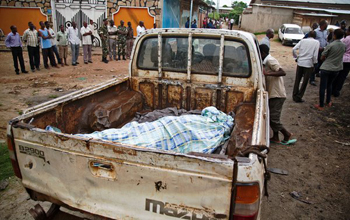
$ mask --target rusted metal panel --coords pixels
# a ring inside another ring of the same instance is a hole
[[[230,156],[237,156],[239,151],[245,149],[243,148],[251,146],[251,139],[253,131],[255,108],[254,104],[243,104],[239,106],[237,106],[235,113],[235,126],[232,132],[227,149],[227,154]]]
[[[51,111],[44,112],[37,115],[35,115],[35,120],[31,124],[39,128],[45,128],[48,124],[48,123],[52,125],[52,126],[59,127],[57,122],[56,115],[56,110],[54,109],[49,110]],[[28,122],[30,121],[32,117],[31,117],[27,119],[26,122]]]
[[[239,91],[227,91],[226,94],[226,112],[230,112],[234,110],[237,106],[239,104],[243,102],[244,100],[244,93],[243,93]],[[253,116],[254,118],[254,115]]]
[[[167,106],[172,107],[176,107],[179,109],[181,109],[182,108],[183,94],[184,89],[181,86],[169,85],[167,87]]]
[[[141,94],[135,91],[127,90],[119,93],[116,99],[112,99],[109,101],[96,104],[94,102],[93,106],[87,108],[85,113],[81,114],[84,116],[82,120],[87,121],[87,124],[91,130],[95,131],[99,131],[104,130],[110,128],[116,128],[121,126],[130,121],[134,117],[136,112],[142,111],[143,107],[143,100]]]
[[[193,98],[194,105],[194,109],[202,109],[208,106],[212,106],[213,104],[213,99],[214,93],[215,91],[210,89],[196,88],[194,92],[195,94]]]
[[[149,82],[143,82],[139,84],[139,89],[142,93],[144,95],[146,104],[153,109],[154,109],[155,105],[155,87],[153,83]]]

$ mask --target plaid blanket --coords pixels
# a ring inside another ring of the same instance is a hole
[[[90,134],[77,134],[78,136],[97,139],[105,140],[156,149],[184,153],[194,152],[207,153],[211,153],[219,146],[225,142],[229,137],[234,124],[234,119],[230,116],[220,111],[214,107],[208,107],[203,109],[201,115],[167,116],[152,122],[139,123],[134,121],[127,124],[119,129],[109,129],[99,132],[94,132]]]

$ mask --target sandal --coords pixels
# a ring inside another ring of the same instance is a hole
[[[317,104],[315,104],[314,107],[318,110],[323,111],[324,109],[324,107],[322,107]]]
[[[297,142],[297,139],[291,139],[287,141],[281,141],[280,144],[285,145],[289,145],[293,144]]]

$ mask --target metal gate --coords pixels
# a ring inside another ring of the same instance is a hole
[[[95,31],[99,29],[103,23],[103,19],[107,17],[107,0],[54,0],[55,10],[55,23],[54,23],[56,30],[59,30],[59,26],[63,25],[67,28],[71,26],[72,21],[75,21],[79,30],[83,25],[84,21],[88,22],[93,19]],[[101,46],[101,42],[100,37],[96,33],[93,44],[95,46]]]

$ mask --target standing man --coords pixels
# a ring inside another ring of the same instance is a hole
[[[324,50],[321,55],[321,59],[323,62],[320,68],[321,72],[320,77],[321,78],[319,94],[319,104],[314,106],[319,110],[323,110],[324,106],[324,99],[326,90],[327,90],[326,101],[326,105],[331,108],[332,104],[331,100],[332,90],[332,85],[334,80],[337,76],[339,72],[343,69],[343,56],[345,52],[346,48],[345,44],[340,41],[343,37],[344,33],[341,29],[336,29],[334,32],[334,41],[330,44],[324,48]]]
[[[79,32],[78,27],[77,29],[76,24],[73,20],[72,25],[72,26],[68,28],[67,32],[68,36],[68,39],[71,45],[72,61],[72,65],[75,66],[80,63],[78,61],[79,51],[79,47],[80,43]]]
[[[260,45],[264,44],[268,46],[269,50],[270,48],[270,39],[274,38],[274,30],[272,29],[268,29],[266,32],[266,36],[260,41]]]
[[[61,62],[62,68],[64,65],[68,66],[67,62],[68,48],[68,37],[67,33],[66,33],[63,25],[60,25],[60,30],[57,34],[57,38],[59,50],[60,58],[61,58]],[[63,60],[64,58],[64,62],[63,64]]]
[[[203,28],[207,28],[207,19],[206,17],[203,21]]]
[[[124,21],[122,19],[120,22],[120,26],[118,26],[118,60],[121,60],[121,56],[123,56],[123,60],[126,60],[125,56],[126,38],[127,33],[127,29],[124,25]]]
[[[343,70],[340,71],[338,75],[334,81],[332,87],[333,85],[332,91],[333,89],[333,95],[336,97],[340,96],[340,92],[349,73],[350,69],[350,25],[346,33],[346,38],[343,38],[341,41],[345,44],[346,48],[346,51],[343,57]]]
[[[39,71],[40,70],[39,65],[40,67],[40,54],[38,33],[37,30],[36,31],[32,22],[29,22],[28,25],[29,28],[25,31],[22,37],[23,41],[26,42],[29,58],[31,68],[32,72],[35,72],[35,69]]]
[[[45,25],[47,30],[49,31],[51,36],[50,41],[51,41],[52,49],[53,52],[56,56],[58,63],[59,64],[61,64],[61,58],[60,58],[56,44],[57,44],[56,37],[56,35],[54,31],[50,26],[50,23],[47,21],[45,21]]]
[[[108,46],[107,48],[108,42],[108,27],[107,29],[108,21],[106,17],[103,21],[104,22],[102,26],[99,29],[99,35],[101,39],[102,43],[102,62],[108,63],[107,57],[108,51]]]
[[[261,54],[263,60],[264,70],[264,74],[266,77],[266,86],[269,97],[270,122],[270,126],[273,131],[273,136],[270,140],[271,142],[280,143],[286,145],[291,144],[296,142],[296,139],[291,140],[292,134],[285,129],[280,120],[282,111],[283,105],[286,99],[286,92],[283,78],[286,74],[282,68],[277,60],[269,54],[269,48],[265,43],[259,46]],[[284,137],[282,141],[279,140],[279,132],[281,132]]]
[[[191,18],[187,17],[187,20],[185,24],[185,28],[189,28],[190,24],[190,19]]]
[[[230,30],[234,29],[233,28],[234,23],[234,19],[232,17],[230,20]]]
[[[311,75],[310,79],[310,83],[311,85],[316,86],[315,79],[316,74],[317,76],[319,75],[320,67],[321,66],[323,61],[319,58],[321,58],[321,54],[326,46],[328,45],[327,39],[328,33],[327,29],[328,25],[327,21],[326,20],[322,20],[321,22],[320,20],[319,27],[315,30],[316,34],[316,40],[318,40],[320,44],[319,52],[318,57],[318,64],[315,65],[315,70]]]
[[[145,31],[146,29],[144,25],[144,22],[142,21],[140,21],[138,26],[137,27],[137,36],[139,36],[141,32]]]
[[[302,98],[305,92],[310,76],[314,70],[314,65],[317,64],[318,58],[319,43],[316,39],[315,41],[316,35],[315,31],[310,31],[308,34],[308,38],[300,40],[298,44],[294,46],[293,51],[293,56],[297,63],[296,77],[295,80],[293,92],[293,100],[296,102],[305,102]],[[300,89],[300,82],[303,77],[303,82]],[[297,57],[296,50],[300,51]]]
[[[130,58],[134,42],[133,30],[131,22],[130,21],[126,24],[128,24],[127,31],[126,40],[127,38],[127,53],[126,55],[129,60]]]
[[[91,53],[92,45],[92,39],[91,41],[92,32],[88,26],[87,27],[87,22],[84,21],[83,23],[83,27],[81,29],[82,40],[83,48],[84,62],[85,64],[92,63]]]
[[[311,31],[315,31],[318,27],[318,23],[313,23],[312,28],[311,26]],[[309,36],[309,32],[305,34],[304,38],[308,38]]]
[[[117,43],[118,29],[115,25],[114,21],[112,20],[110,20],[110,26],[108,26],[109,42],[109,55],[110,61],[115,60],[117,61],[116,56],[116,47]],[[119,51],[119,48],[118,49]]]
[[[346,31],[347,33],[346,28],[346,21],[344,20],[342,20],[340,24],[340,28],[343,30],[344,34],[344,39],[346,36]]]
[[[51,66],[54,67],[59,68],[57,64],[56,63],[52,49],[51,41],[50,40],[51,36],[45,25],[43,21],[41,21],[39,22],[40,28],[38,33],[41,41],[42,54],[44,63],[44,67],[47,69],[50,69],[48,63],[48,58],[49,58]]]
[[[192,22],[191,28],[197,28],[196,18],[195,20],[194,18],[193,24]]]
[[[22,42],[21,39],[18,33],[17,32],[17,28],[16,26],[12,26],[10,27],[11,31],[7,36],[5,40],[6,47],[11,48],[15,70],[16,74],[19,75],[18,60],[19,60],[21,68],[22,73],[27,73],[29,72],[25,70],[24,58],[23,60]]]
[[[93,20],[88,21],[90,22],[88,26],[88,29],[89,27],[92,33],[90,36],[91,36],[91,41],[93,46],[94,38],[97,36],[95,28],[93,21]]]

